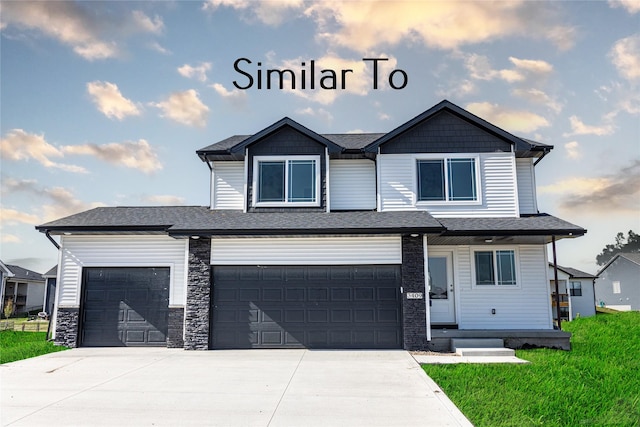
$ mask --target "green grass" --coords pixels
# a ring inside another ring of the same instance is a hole
[[[21,332],[8,330],[6,331],[0,331],[0,364],[6,363],[29,358],[53,352],[65,350],[68,348],[61,346],[55,346],[53,343],[46,341],[46,332]]]
[[[524,365],[488,365],[469,364],[447,365],[423,365],[423,369],[443,390],[475,426],[640,426],[640,311],[612,314],[604,314],[563,323],[563,329],[572,332],[572,351],[541,349],[516,351],[517,356],[532,363]]]

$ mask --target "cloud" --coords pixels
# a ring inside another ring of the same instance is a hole
[[[124,15],[113,10],[108,3],[55,1],[10,1],[2,3],[2,21],[0,25],[3,29],[13,28],[19,31],[31,31],[42,34],[72,48],[76,54],[90,61],[117,57],[120,52],[120,48],[114,39],[121,39],[136,33],[146,33],[157,34],[162,31],[164,26],[160,17],[149,18],[141,11],[128,12]]]
[[[324,121],[329,123],[333,121],[334,117],[330,112],[322,108],[314,109],[309,107],[302,109],[298,109],[296,112],[301,115],[305,115],[322,118]]]
[[[0,217],[3,224],[17,223],[21,223],[33,225],[38,224],[40,220],[39,216],[18,211],[14,209],[6,208],[0,208]]]
[[[633,14],[640,12],[640,0],[608,0],[610,7],[615,8],[621,7],[627,10],[628,13]]]
[[[155,42],[151,42],[147,45],[150,49],[160,53],[164,55],[170,55],[173,53],[158,43],[159,42],[153,41]]]
[[[186,64],[178,68],[178,73],[187,78],[194,78],[204,83],[207,79],[206,73],[211,69],[212,64],[209,62],[202,62],[200,65],[195,67],[190,65]]]
[[[471,103],[467,105],[466,109],[476,115],[491,123],[492,123],[510,132],[522,132],[527,133],[532,132],[542,127],[547,127],[551,124],[543,117],[531,112],[519,110],[515,110],[486,102],[480,103]]]
[[[87,91],[92,96],[92,100],[96,105],[99,111],[109,118],[113,118],[121,120],[128,116],[136,116],[141,114],[140,110],[133,102],[122,95],[117,85],[109,82],[94,81],[87,84]]]
[[[609,53],[610,58],[617,69],[618,73],[624,78],[628,80],[640,80],[640,33],[632,36],[618,40],[613,46]]]
[[[62,147],[62,151],[66,154],[83,155],[87,155],[94,156],[108,163],[120,166],[136,169],[146,173],[151,173],[159,170],[163,167],[156,154],[149,143],[145,139],[141,139],[136,142],[132,141],[128,141],[120,143],[111,143],[99,145],[95,144],[72,145]]]
[[[445,98],[462,98],[468,95],[475,93],[477,89],[475,83],[467,79],[463,79],[459,81],[450,82],[448,88],[444,88],[437,90],[436,94],[440,97]]]
[[[201,102],[196,91],[192,89],[184,91],[172,93],[166,100],[158,103],[149,104],[156,107],[162,111],[161,116],[168,118],[174,121],[188,126],[205,127],[206,125],[209,108]]]
[[[203,5],[203,10],[214,12],[219,6],[231,7],[237,10],[246,10],[250,8],[254,15],[254,18],[267,25],[276,26],[285,21],[288,16],[287,13],[291,10],[295,11],[304,5],[303,0],[290,0],[264,1],[260,2],[244,0],[207,0]]]
[[[563,108],[562,104],[556,100],[552,98],[544,92],[538,89],[532,88],[527,89],[514,89],[512,92],[513,95],[519,97],[528,101],[532,103],[544,106],[548,108],[557,114],[561,112]]]
[[[507,2],[469,2],[465,1],[397,2],[382,1],[348,2],[337,0],[314,1],[304,13],[316,21],[320,39],[326,40],[332,45],[344,46],[362,52],[381,47],[410,43],[422,43],[429,47],[454,50],[464,45],[475,44],[516,36],[542,38],[547,38],[560,49],[571,48],[576,34],[573,28],[556,24],[561,19],[554,6],[540,2],[515,1]]]
[[[570,159],[578,159],[582,157],[582,155],[579,144],[577,141],[572,141],[565,144],[564,145],[567,155]]]
[[[599,126],[593,126],[584,124],[577,116],[573,115],[569,118],[572,131],[562,135],[566,137],[576,135],[592,135],[601,136],[608,135],[612,134],[615,130],[614,126],[610,124]]]
[[[541,60],[520,59],[513,57],[509,57],[509,61],[515,66],[511,69],[503,69],[497,70],[492,68],[487,57],[482,55],[471,54],[466,56],[465,61],[465,66],[470,73],[471,78],[482,80],[489,80],[500,79],[510,83],[522,82],[526,80],[538,80],[541,78],[546,78],[553,70],[553,66],[545,61]]]
[[[134,10],[132,14],[133,21],[138,28],[145,32],[156,34],[161,34],[164,29],[164,24],[162,18],[156,15],[153,19],[149,17],[143,12],[139,10]]]
[[[3,243],[18,243],[21,241],[20,238],[12,234],[4,233],[3,232],[0,238],[0,242]]]
[[[18,180],[11,178],[3,179],[2,186],[2,192],[6,194],[19,193],[30,195],[35,197],[38,201],[41,208],[41,215],[22,213],[27,219],[30,215],[42,217],[42,221],[49,221],[70,215],[100,206],[106,206],[100,202],[86,203],[76,198],[74,194],[68,189],[61,187],[42,187],[34,180]]]
[[[171,206],[184,205],[185,201],[184,197],[175,196],[171,195],[150,195],[144,196],[142,198],[143,201],[156,205],[167,205]]]
[[[54,168],[76,173],[88,173],[86,169],[80,166],[54,162],[50,158],[60,158],[64,156],[63,152],[58,148],[52,145],[46,141],[43,134],[34,134],[28,133],[21,129],[11,129],[0,141],[0,152],[4,158],[12,161],[27,160],[34,159],[47,168]]]
[[[619,212],[628,212],[636,214],[640,209],[640,160],[636,159],[628,166],[624,167],[612,174],[599,177],[572,177],[550,185],[539,188],[540,193],[553,193],[562,194],[561,208],[566,211],[572,211],[582,213],[586,212],[609,213],[613,211]]]

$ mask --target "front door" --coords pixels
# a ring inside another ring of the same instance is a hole
[[[431,323],[436,325],[441,324],[446,324],[451,325],[456,324],[454,290],[452,259],[452,252],[432,253],[430,250],[428,258],[428,270],[430,290],[429,294],[431,303]]]

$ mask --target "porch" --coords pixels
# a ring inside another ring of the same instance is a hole
[[[516,329],[504,330],[500,329],[492,330],[486,329],[470,330],[448,329],[431,329],[431,340],[427,343],[429,351],[444,352],[451,352],[451,338],[463,338],[486,339],[496,338],[503,339],[505,347],[514,349],[544,347],[565,350],[571,350],[570,338],[572,333],[559,330],[536,330]]]

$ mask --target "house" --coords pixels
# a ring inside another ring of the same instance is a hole
[[[10,311],[10,315],[39,311],[43,308],[44,290],[44,280],[41,274],[19,266],[6,264],[0,262],[0,269],[3,271],[0,292],[0,301],[2,301],[2,311],[3,315]]]
[[[636,310],[640,310],[640,253],[617,253],[609,262],[604,265],[598,273],[598,278],[595,282],[595,296],[597,305],[623,311]]]
[[[45,291],[43,311],[47,316],[51,316],[54,310],[55,297],[55,293],[57,281],[57,265],[46,272],[42,276],[45,281]]]
[[[318,134],[287,117],[251,135],[233,135],[196,152],[209,169],[210,206],[144,207],[101,207],[37,226],[38,231],[59,237],[59,262],[55,323],[55,342],[71,346],[157,345],[190,349],[258,348],[365,348],[446,349],[452,336],[505,337],[507,345],[547,345],[568,348],[570,334],[554,330],[549,297],[546,245],[557,239],[580,237],[587,230],[537,210],[534,167],[553,147],[514,136],[445,100],[393,130],[384,134]]]
[[[570,321],[578,317],[586,317],[595,315],[594,281],[598,277],[570,267],[565,267],[557,265],[558,281],[558,289],[560,298],[561,320]],[[549,263],[550,292],[553,318],[557,321],[555,276],[553,263]]]

